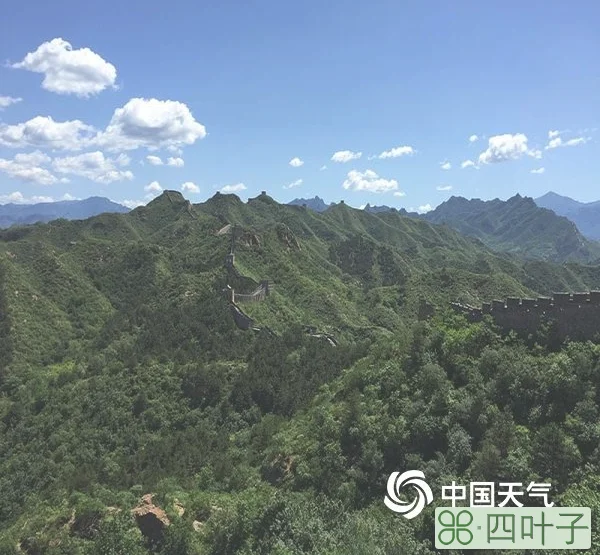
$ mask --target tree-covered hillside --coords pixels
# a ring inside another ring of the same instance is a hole
[[[560,504],[600,507],[598,403],[600,399],[600,346],[591,344],[557,345],[543,331],[527,340],[502,335],[488,320],[474,325],[444,310],[450,300],[473,303],[497,297],[600,287],[600,268],[524,261],[491,252],[484,244],[450,229],[390,212],[371,214],[339,203],[322,213],[279,204],[265,194],[244,203],[235,196],[218,194],[203,204],[193,205],[170,190],[146,206],[125,214],[105,214],[83,221],[60,221],[0,231],[0,554],[96,555],[160,553],[164,555],[207,554],[430,554],[433,550],[433,504],[414,522],[392,514],[383,504],[386,478],[393,470],[423,469],[435,490],[452,480],[550,480]],[[273,284],[273,292],[262,302],[240,304],[261,332],[236,328],[224,290],[229,285],[247,294],[264,279]],[[439,306],[435,318],[425,322],[416,320],[421,298]],[[233,244],[236,272],[224,264]],[[335,337],[337,346],[323,340],[321,333]]]
[[[468,200],[461,197],[453,197],[422,217],[430,222],[438,224],[444,223],[464,234],[479,238],[493,249],[527,258],[563,262],[597,263],[600,258],[600,243],[587,239],[582,235],[573,221],[537,205],[533,199],[517,195],[505,201],[500,200],[484,201],[477,199]]]

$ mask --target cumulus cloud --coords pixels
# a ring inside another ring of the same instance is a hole
[[[106,184],[117,181],[132,180],[134,176],[131,171],[124,171],[117,168],[118,165],[122,165],[122,161],[117,158],[108,158],[100,151],[96,151],[73,156],[59,158],[55,158],[52,163],[52,167],[57,173],[74,175],[86,178],[94,182]]]
[[[344,150],[342,151],[338,151],[333,154],[330,160],[337,163],[346,163],[353,160],[360,159],[362,156],[362,152],[355,152],[348,150]]]
[[[366,191],[376,193],[383,193],[393,191],[398,189],[398,182],[393,179],[384,179],[372,170],[369,169],[363,172],[355,170],[349,172],[346,179],[343,183],[343,188],[348,190],[359,191]]]
[[[289,161],[289,165],[293,167],[301,167],[304,163],[304,161],[297,157],[296,157],[294,158],[293,158]]]
[[[429,203],[424,205],[419,206],[416,210],[419,214],[423,214],[433,210],[432,206]]]
[[[440,185],[436,187],[437,192],[438,191],[448,191],[452,190],[452,186],[450,185]]]
[[[0,145],[17,148],[29,146],[44,148],[76,151],[91,147],[101,148],[111,151],[134,150],[140,148],[155,150],[164,147],[173,152],[180,152],[180,148],[206,136],[205,127],[195,120],[188,107],[181,102],[165,100],[133,98],[122,107],[115,110],[107,127],[101,132],[79,120],[56,122],[49,116],[38,116],[26,122],[12,125],[0,124]],[[171,156],[167,161],[170,166],[183,166],[183,159]],[[158,165],[159,157],[155,156],[148,162]]]
[[[476,169],[480,169],[479,168],[473,161],[469,159],[470,160],[466,160],[461,163],[461,168],[463,169],[467,168],[472,167]]]
[[[299,179],[283,187],[285,189],[289,189],[297,187],[302,185],[303,183],[303,179]]]
[[[31,147],[61,150],[79,150],[91,144],[95,133],[95,129],[79,120],[74,120],[62,122],[55,122],[51,116],[44,117],[38,116],[25,122],[12,125],[0,124],[0,145],[15,148]]]
[[[86,97],[99,93],[108,87],[114,87],[117,74],[116,68],[99,55],[88,48],[73,49],[71,44],[61,38],[56,38],[40,45],[35,51],[28,53],[22,61],[11,65],[14,68],[23,69],[45,75],[41,86],[46,90],[60,94],[74,94],[81,97]]]
[[[395,158],[408,155],[413,155],[415,151],[412,146],[399,146],[383,152],[377,157],[380,159]]]
[[[541,168],[533,169],[530,172],[530,173],[535,174],[541,174],[545,173],[545,168],[543,167],[539,167]]]
[[[530,150],[528,146],[528,139],[526,135],[521,132],[516,134],[505,134],[493,136],[488,139],[488,148],[480,154],[479,159],[480,164],[498,163],[510,160],[518,159],[525,155],[531,156],[535,158],[541,158],[541,151],[536,149]]]
[[[530,156],[536,159],[541,159],[542,157],[542,151],[539,149],[532,149],[527,152],[527,154]]]
[[[180,157],[169,157],[167,160],[167,164],[168,166],[177,167],[183,167],[184,165],[184,160]]]
[[[549,141],[547,146],[544,148],[547,150],[555,149],[555,148],[571,146],[576,146],[584,144],[589,140],[584,137],[579,137],[567,140],[568,141],[563,141],[561,137],[557,136]]]
[[[0,96],[0,110],[2,110],[12,105],[22,101],[22,98],[18,98],[7,96]]]
[[[247,189],[246,185],[243,183],[236,183],[238,184],[227,185],[221,188],[219,192],[226,193],[233,193],[242,191]]]
[[[120,200],[120,204],[130,209],[134,209],[138,207],[143,206],[147,203],[141,200],[132,200],[126,199],[121,201]]]
[[[146,159],[150,165],[158,166],[163,165],[163,160],[158,156],[152,155],[148,155],[147,154]]]
[[[39,196],[25,197],[20,191],[16,191],[5,195],[0,195],[0,204],[10,203],[21,204],[25,204],[46,203],[55,201],[52,197],[48,196]]]
[[[444,170],[450,170],[451,168],[452,167],[450,162],[448,161],[444,161],[440,166],[441,169]]]
[[[152,181],[152,182],[144,187],[144,190],[148,193],[154,194],[158,194],[162,192],[164,190],[161,186],[158,181]]]
[[[560,135],[560,131],[556,130],[550,130],[548,133],[548,138],[551,139],[558,137]]]
[[[393,193],[393,196],[398,197],[403,197],[407,194],[405,192],[401,191],[397,191]]]
[[[36,151],[31,153],[18,153],[12,160],[0,158],[0,171],[12,178],[41,185],[51,185],[59,182],[59,179],[46,168],[41,167],[50,162],[51,158],[40,151]]]
[[[173,147],[178,148],[185,145],[190,145],[206,136],[206,130],[204,126],[195,120],[187,105],[178,101],[138,98],[132,98],[122,107],[115,110],[110,122],[104,131],[98,134],[95,140],[96,144],[109,150],[132,150],[143,147],[150,149],[156,149],[166,147]]]
[[[472,134],[469,138],[469,142],[471,143],[475,142],[479,139],[478,135],[474,134]]]
[[[181,189],[183,192],[194,193],[198,193],[201,191],[200,190],[199,186],[198,186],[192,182],[186,182],[182,184]]]

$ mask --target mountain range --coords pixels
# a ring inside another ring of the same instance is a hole
[[[549,260],[557,262],[575,261],[585,263],[597,263],[600,259],[600,244],[586,238],[572,221],[547,209],[539,207],[533,199],[516,195],[506,201],[498,199],[486,201],[453,196],[433,210],[419,217],[436,224],[446,224],[464,234],[476,237],[493,249],[528,258]]]
[[[536,200],[518,195],[505,201],[498,199],[486,201],[453,196],[434,210],[424,214],[383,206],[366,205],[363,209],[367,213],[383,214],[390,212],[440,225],[444,224],[466,235],[476,237],[492,249],[526,258],[565,262],[597,263],[600,258],[600,244],[593,240],[595,228],[600,236],[600,202],[585,204],[550,193]],[[329,206],[319,196],[312,199],[297,199],[289,204],[304,205],[318,212],[326,211]],[[587,235],[578,229],[577,220],[588,231]]]
[[[583,235],[590,239],[600,240],[600,201],[585,203],[574,200],[568,197],[559,195],[553,192],[549,192],[543,196],[535,199],[536,204],[541,207],[549,209],[553,211],[557,214],[565,217],[574,222]]]
[[[100,197],[91,197],[83,200],[74,200],[29,204],[19,204],[11,203],[0,206],[0,228],[6,228],[16,225],[23,225],[49,221],[60,218],[71,220],[85,219],[103,213],[127,213],[129,209],[106,198]]]
[[[430,530],[403,523],[381,503],[387,477],[397,468],[424,468],[433,477],[457,476],[464,484],[472,475],[552,476],[557,495],[581,495],[568,489],[574,471],[584,481],[594,477],[598,438],[595,394],[599,387],[595,346],[573,344],[560,353],[544,351],[544,335],[536,345],[501,335],[488,321],[470,325],[445,309],[450,300],[472,305],[498,298],[600,288],[600,267],[530,260],[491,250],[483,241],[395,210],[373,213],[338,203],[321,212],[280,204],[264,193],[247,201],[219,193],[201,204],[191,204],[177,191],[167,191],[149,203],[124,214],[105,213],[83,220],[58,219],[43,225],[14,226],[0,232],[0,553],[171,555],[209,553],[358,553],[432,553]],[[434,319],[418,322],[422,299],[440,308]],[[524,199],[513,199],[516,213],[533,213]],[[258,298],[251,295],[261,283],[269,283],[269,296]],[[474,210],[457,199],[450,204],[456,213]],[[246,331],[235,318],[242,312],[254,324]],[[558,443],[561,459],[551,456]]]

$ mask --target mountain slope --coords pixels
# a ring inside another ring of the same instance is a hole
[[[431,553],[430,531],[399,521],[381,502],[387,476],[396,468],[423,467],[432,478],[475,476],[497,451],[489,467],[500,475],[553,476],[564,492],[568,472],[587,468],[597,443],[593,394],[598,390],[598,348],[588,343],[551,355],[501,336],[485,323],[469,326],[459,316],[440,314],[431,322],[416,322],[420,296],[442,307],[451,299],[471,303],[509,295],[528,296],[560,289],[600,287],[600,267],[515,261],[449,228],[392,212],[373,214],[339,203],[322,213],[277,203],[265,194],[243,203],[237,196],[220,194],[196,206],[169,190],[148,204],[125,214],[103,214],[86,220],[64,221],[0,230],[0,553],[103,554],[274,553],[289,545],[289,553]],[[173,524],[151,543],[145,542],[130,513],[149,491]],[[263,302],[239,302],[261,331],[246,331],[236,328],[224,290],[228,284],[247,294],[263,279],[275,286]],[[535,455],[560,433],[543,427],[551,417],[562,426],[568,409],[578,420],[567,418],[565,446],[583,445],[581,458],[565,456],[548,470],[552,457]],[[235,271],[224,263],[233,244]],[[334,336],[336,347],[322,338]],[[511,456],[499,456],[502,445]]]
[[[583,235],[590,239],[596,240],[600,240],[600,201],[584,203],[550,192],[534,200],[536,204],[541,207],[554,211],[558,215],[563,216],[574,222]]]
[[[477,237],[493,249],[518,255],[526,258],[547,260],[557,262],[573,261],[587,263],[596,263],[600,258],[600,245],[585,238],[573,223],[566,218],[558,216],[551,211],[537,206],[533,199],[517,195],[506,201],[497,199],[490,201],[482,201],[478,199],[468,200],[461,197],[452,197],[432,211],[421,217],[427,221],[438,224],[446,224],[464,234]]]
[[[129,209],[106,198],[98,197],[92,197],[82,200],[64,201],[23,205],[19,204],[12,204],[0,205],[0,228],[6,228],[16,225],[23,225],[49,221],[60,218],[70,219],[68,220],[85,219],[103,213],[127,213]]]

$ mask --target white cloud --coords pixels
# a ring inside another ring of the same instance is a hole
[[[297,187],[302,185],[303,183],[303,179],[299,179],[283,187],[285,189],[289,189]]]
[[[126,200],[128,199],[118,202],[122,205],[128,208],[133,209],[134,209],[140,206],[143,206],[147,203],[141,200]]]
[[[376,193],[383,193],[393,191],[398,189],[398,182],[392,179],[390,180],[382,178],[374,171],[369,169],[361,173],[360,171],[353,170],[348,173],[346,179],[343,183],[343,188],[348,190],[359,191],[366,191]]]
[[[450,170],[451,168],[452,167],[450,162],[448,161],[444,161],[440,166],[442,170]]]
[[[479,164],[484,164],[497,163],[520,158],[525,154],[538,158],[542,156],[540,150],[529,150],[528,145],[528,139],[526,135],[521,132],[516,134],[505,134],[493,136],[488,139],[488,148],[479,155]]]
[[[169,157],[167,160],[167,164],[168,166],[179,167],[183,167],[184,165],[184,160],[180,157]]]
[[[147,155],[145,159],[149,162],[148,163],[154,166],[158,166],[163,165],[163,161],[162,160],[159,156],[151,155]]]
[[[12,160],[0,158],[0,171],[12,178],[27,182],[43,185],[51,185],[60,181],[57,177],[51,173],[48,169],[41,167],[51,161],[50,157],[40,151],[36,151],[31,153],[22,153],[16,154]]]
[[[377,157],[381,159],[394,158],[399,157],[407,155],[413,155],[415,151],[412,146],[408,146],[399,146],[383,152]]]
[[[7,96],[0,96],[0,110],[2,110],[12,105],[22,101],[22,98],[18,98]]]
[[[0,204],[10,203],[21,204],[30,204],[41,203],[56,202],[53,198],[49,196],[39,196],[25,197],[20,191],[16,191],[5,195],[0,195]]]
[[[107,128],[96,136],[95,143],[110,150],[132,150],[143,147],[154,149],[166,147],[172,147],[179,148],[184,145],[190,145],[206,136],[206,130],[204,126],[195,120],[187,105],[178,101],[138,98],[132,98],[123,107],[116,109]]]
[[[333,154],[330,160],[337,163],[346,163],[353,160],[360,159],[362,156],[362,152],[355,152],[348,150],[344,150],[342,151],[338,151]]]
[[[471,143],[475,142],[479,139],[478,135],[474,134],[472,134],[469,138],[469,142]]]
[[[423,214],[433,210],[432,206],[429,203],[424,205],[419,206],[416,210],[419,214]]]
[[[472,167],[476,169],[480,169],[479,168],[472,160],[466,160],[461,163],[461,168],[463,169],[467,168]]]
[[[585,144],[589,139],[584,137],[579,137],[567,140],[568,141],[563,141],[561,137],[558,136],[550,140],[545,148],[547,150],[553,149],[561,147],[574,146]]]
[[[17,163],[26,164],[37,165],[41,165],[49,163],[51,159],[48,155],[38,150],[30,153],[19,153],[15,155],[14,159]]]
[[[21,192],[17,191],[16,192],[10,193],[6,195],[0,195],[0,203],[4,204],[5,203],[19,203],[23,201],[24,197]]]
[[[323,165],[323,167],[322,165],[319,171],[323,171],[327,170],[327,165]]]
[[[186,182],[182,184],[181,189],[183,192],[194,193],[199,193],[200,189],[197,185],[192,182]]]
[[[118,165],[121,166],[127,166],[131,163],[131,158],[126,154],[124,153],[120,153],[115,160]]]
[[[558,137],[560,135],[560,131],[556,130],[550,130],[548,133],[548,138],[551,139]]]
[[[407,194],[405,192],[401,191],[397,191],[393,193],[393,196],[398,197],[403,197]]]
[[[289,165],[293,167],[301,167],[304,163],[304,161],[297,157],[296,157],[294,158],[293,158],[289,161]]]
[[[438,191],[448,191],[452,190],[453,187],[450,185],[440,185],[436,187],[437,192]]]
[[[162,192],[163,190],[161,186],[158,181],[154,181],[144,187],[144,191],[148,193],[153,193],[158,194]]]
[[[233,193],[242,191],[247,189],[246,185],[243,183],[237,183],[239,184],[227,185],[225,186],[220,189],[220,192],[225,193]]]
[[[120,163],[119,158],[112,159],[105,157],[103,153],[98,151],[72,156],[60,158],[55,158],[52,164],[53,169],[58,173],[75,175],[86,178],[94,182],[106,184],[117,181],[132,180],[134,176],[131,171],[123,171],[116,168]]]
[[[539,149],[532,149],[527,152],[527,154],[530,156],[536,159],[541,159],[543,154],[541,150]]]
[[[577,146],[583,144],[584,144],[590,139],[582,137],[578,137],[566,141],[563,146]]]
[[[530,173],[535,174],[541,174],[545,173],[545,168],[543,167],[539,167],[541,168],[533,169],[530,172]]]
[[[81,97],[86,97],[99,93],[108,87],[114,87],[117,74],[115,67],[89,48],[73,49],[70,43],[59,37],[42,44],[33,52],[28,53],[21,62],[13,64],[12,67],[44,74],[42,86],[46,90],[60,94],[74,94]]]
[[[0,124],[0,145],[16,148],[31,147],[68,150],[79,150],[91,143],[95,131],[93,127],[85,124],[79,120],[56,122],[50,116],[44,117],[38,116],[26,122],[12,125]]]
[[[65,201],[69,201],[80,200],[80,199],[74,196],[69,193],[65,193],[61,199],[61,200]]]

